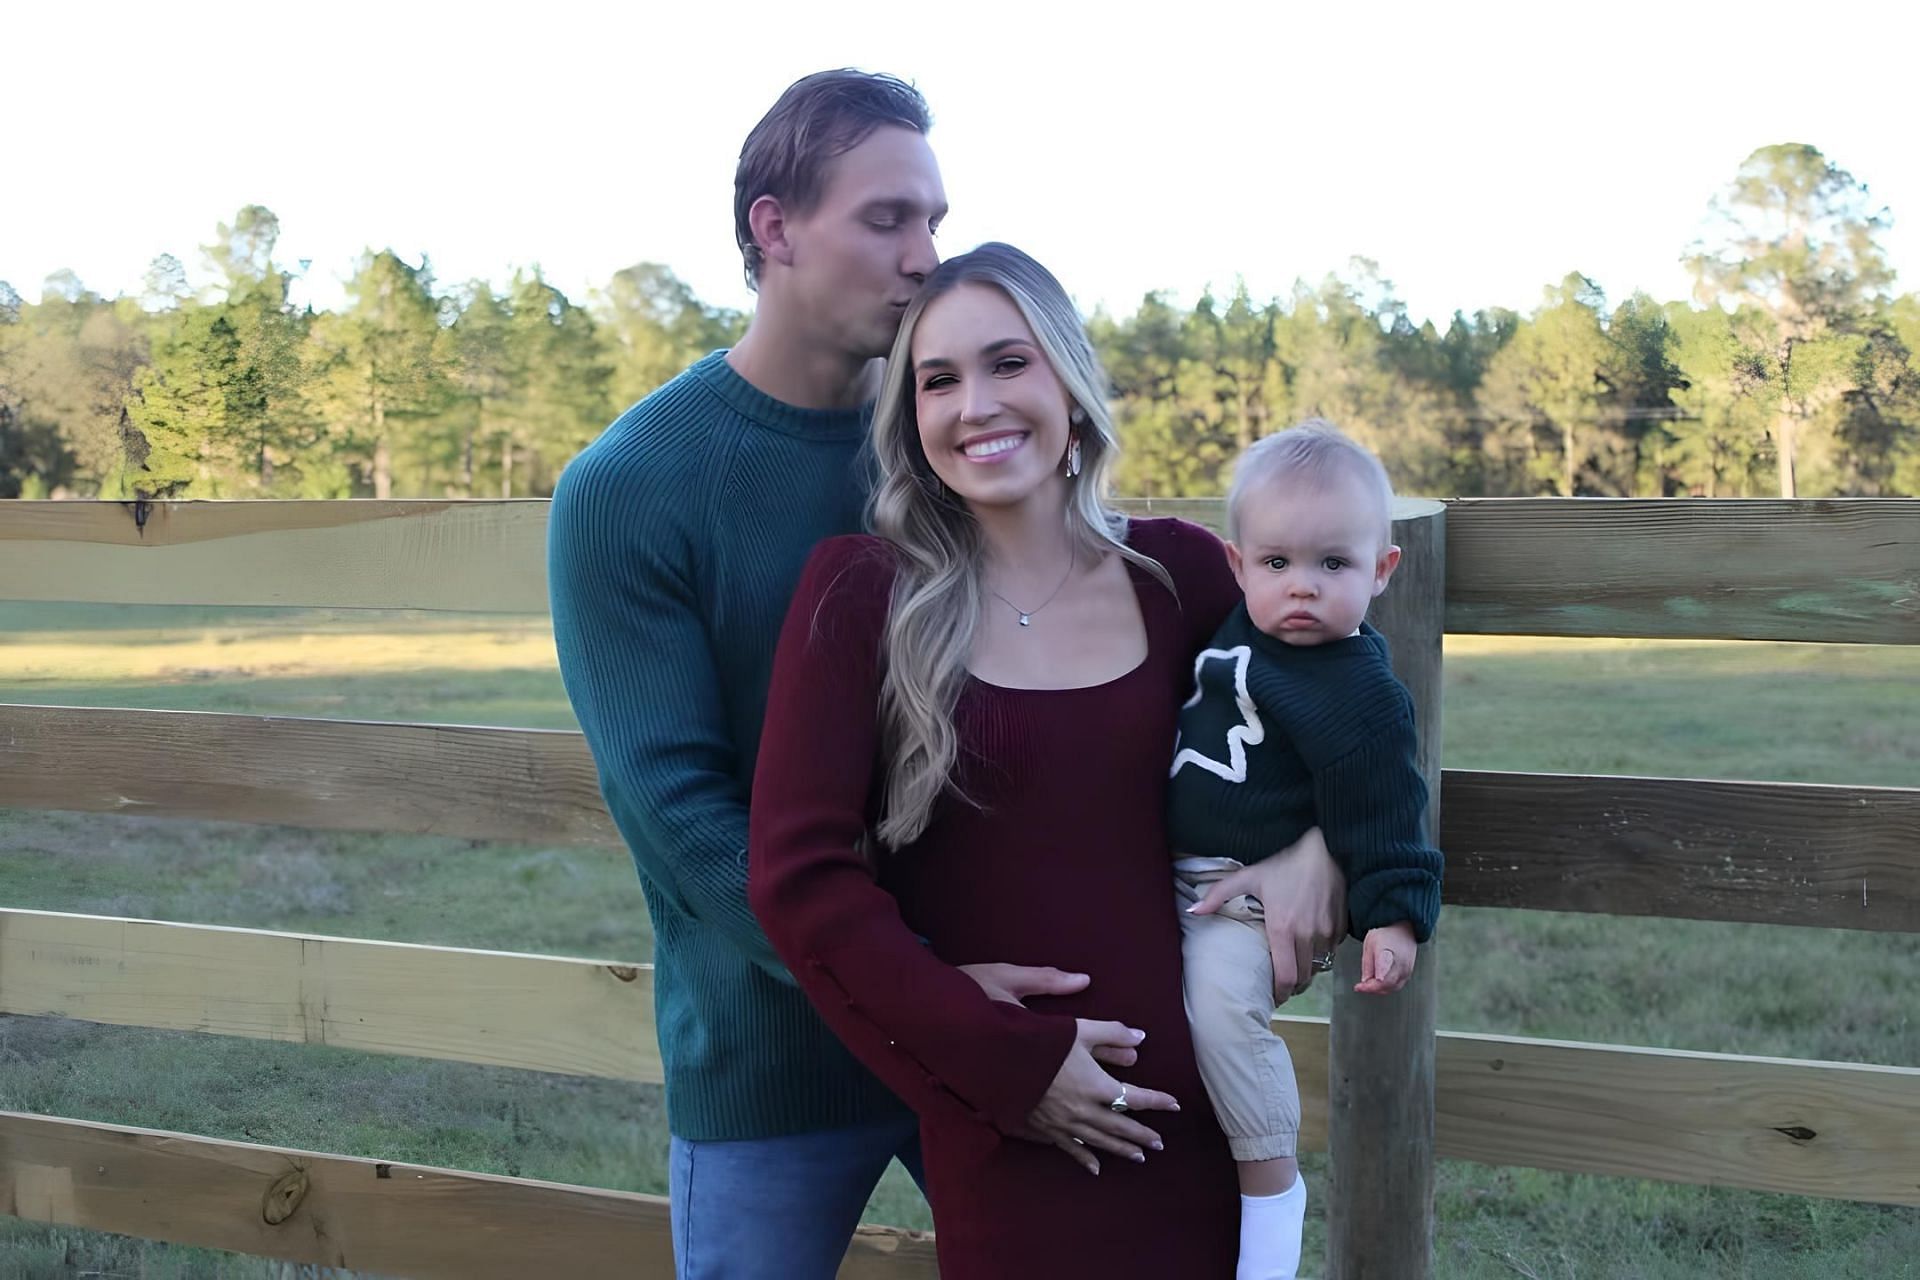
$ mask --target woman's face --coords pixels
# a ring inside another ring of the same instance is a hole
[[[1015,304],[1000,288],[964,282],[930,303],[919,318],[911,343],[917,421],[923,450],[936,476],[973,507],[1017,505],[1041,495],[1058,498],[1068,483],[1061,468],[1069,440],[1070,398]]]

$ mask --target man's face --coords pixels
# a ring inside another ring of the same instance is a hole
[[[789,248],[786,289],[809,333],[817,340],[861,359],[883,356],[889,352],[903,314],[923,279],[939,262],[932,238],[948,207],[937,163],[924,135],[902,127],[883,127],[832,162],[817,206],[784,222]]]

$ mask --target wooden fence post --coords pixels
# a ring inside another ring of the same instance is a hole
[[[1437,1002],[1436,947],[1423,947],[1414,978],[1401,992],[1385,997],[1355,995],[1361,949],[1356,939],[1341,946],[1336,967],[1329,1068],[1329,1119],[1328,1280],[1424,1280],[1432,1275],[1433,1249],[1435,1015]],[[1395,672],[1412,694],[1419,730],[1419,765],[1429,787],[1428,837],[1437,840],[1440,779],[1442,641],[1445,601],[1445,506],[1436,501],[1403,499],[1396,503],[1394,533],[1404,556],[1387,592],[1375,603],[1368,617],[1390,642]]]

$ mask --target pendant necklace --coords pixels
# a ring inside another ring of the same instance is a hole
[[[998,592],[988,588],[990,594],[1013,610],[1018,618],[1018,625],[1022,627],[1030,627],[1032,618],[1051,603],[1070,578],[1075,566],[1074,547],[1070,544],[1069,564],[1066,573],[1050,594],[1037,606],[1030,610],[1023,610]]]

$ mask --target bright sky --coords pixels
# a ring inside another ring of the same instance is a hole
[[[879,3],[477,4],[168,1],[160,4],[12,4],[0,22],[0,78],[12,106],[0,146],[10,189],[0,203],[0,276],[34,299],[46,274],[67,266],[100,293],[137,293],[149,260],[170,251],[205,281],[199,247],[246,202],[280,215],[282,264],[310,260],[303,296],[332,307],[363,248],[429,253],[443,285],[536,262],[575,299],[633,261],[664,261],[710,302],[750,306],[731,239],[731,174],[743,135],[790,81],[814,69],[849,64],[906,76],[927,93],[952,213],[940,239],[946,253],[1005,238],[1045,261],[1084,305],[1130,311],[1147,289],[1167,288],[1183,301],[1243,276],[1258,298],[1370,256],[1419,318],[1496,304],[1531,310],[1545,285],[1578,268],[1618,299],[1642,287],[1663,300],[1688,294],[1678,259],[1745,155],[1765,143],[1809,141],[1860,178],[1897,217],[1886,243],[1905,289],[1920,289],[1920,152],[1912,97],[1920,5],[1884,3],[1865,10],[1763,0],[1359,4],[1161,0],[1147,7],[1027,0],[1008,5]]]

